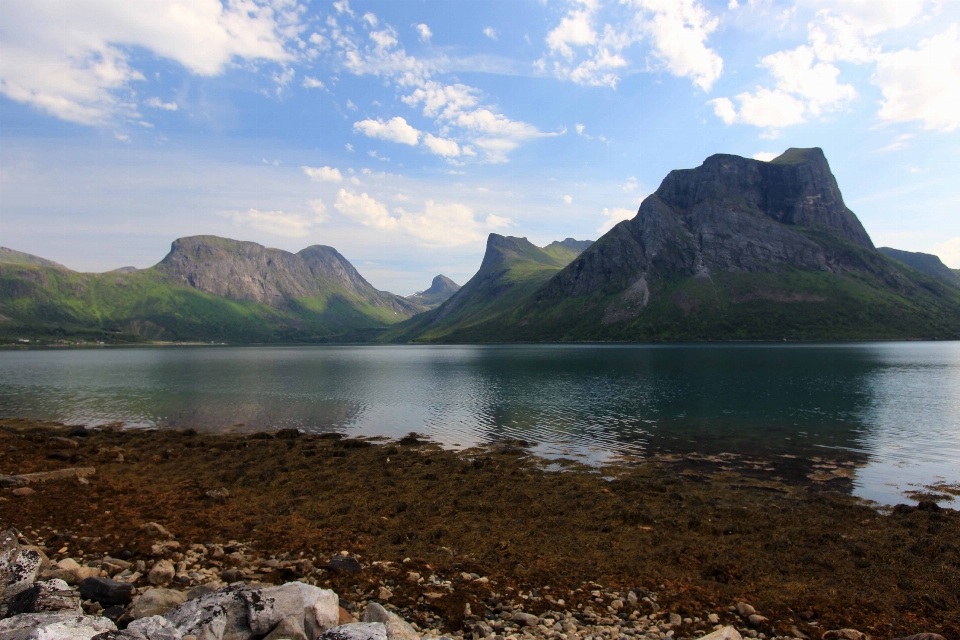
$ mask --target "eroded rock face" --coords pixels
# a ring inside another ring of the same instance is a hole
[[[540,297],[545,300],[585,295],[598,291],[610,293],[624,290],[643,277],[667,279],[716,272],[773,272],[786,266],[810,270],[831,270],[831,256],[823,247],[798,231],[798,227],[821,229],[858,245],[873,249],[873,244],[857,217],[846,206],[821,149],[792,149],[770,163],[722,154],[709,157],[696,169],[671,171],[656,192],[644,200],[635,218],[621,223],[587,250],[553,280]]]
[[[362,622],[372,623],[376,622],[384,625],[388,640],[420,640],[420,635],[405,621],[396,614],[388,611],[381,605],[377,603],[371,603],[367,605],[362,618]]]
[[[359,622],[346,624],[330,629],[319,637],[323,640],[387,640],[387,634],[385,626],[381,623],[373,622],[374,623]]]
[[[223,640],[245,640],[252,635],[247,614],[247,605],[243,597],[248,588],[242,583],[235,583],[189,601],[166,613],[164,617],[175,625],[183,635],[191,635],[199,637],[208,627],[223,625],[220,637]]]

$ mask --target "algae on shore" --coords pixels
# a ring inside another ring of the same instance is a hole
[[[480,612],[496,598],[523,598],[528,611],[539,614],[563,599],[567,608],[596,606],[591,589],[656,592],[658,607],[692,618],[748,600],[769,619],[767,634],[788,633],[792,625],[816,638],[826,630],[853,626],[881,640],[922,630],[960,638],[960,514],[933,504],[884,510],[847,495],[850,479],[839,473],[817,483],[817,471],[849,468],[849,461],[755,460],[734,456],[668,458],[595,469],[574,463],[556,464],[529,455],[520,442],[454,452],[409,437],[396,443],[285,432],[252,435],[200,435],[193,431],[93,430],[70,446],[61,442],[69,428],[23,420],[0,420],[0,474],[17,474],[93,465],[97,472],[81,481],[59,480],[33,486],[35,493],[21,497],[0,493],[0,521],[40,540],[54,556],[131,553],[146,558],[153,543],[139,525],[158,521],[181,540],[197,543],[243,541],[262,554],[297,554],[324,559],[347,549],[370,567],[378,561],[450,579],[466,572],[490,578],[438,596],[424,583],[392,579],[392,604],[406,608],[426,626],[428,617],[447,629],[462,628],[466,608]],[[322,572],[318,577],[341,594],[374,594],[387,577],[375,568],[358,574]],[[677,637],[696,634],[680,626]],[[216,499],[207,493],[226,488]]]

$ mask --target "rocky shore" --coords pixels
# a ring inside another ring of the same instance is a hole
[[[254,639],[405,640],[444,636],[474,640],[611,640],[715,637],[885,639],[932,631],[947,639],[960,638],[960,517],[932,502],[881,510],[843,494],[848,460],[763,462],[728,456],[705,459],[664,459],[600,470],[535,458],[517,442],[460,452],[446,451],[413,437],[387,442],[282,432],[246,436],[71,427],[5,419],[0,425],[0,523],[11,528],[0,541],[0,571],[3,577],[0,640],[88,638],[242,640]]]

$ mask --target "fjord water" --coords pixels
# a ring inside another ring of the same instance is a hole
[[[92,425],[120,422],[130,427],[191,428],[216,431],[249,431],[295,427],[302,430],[396,437],[415,431],[453,448],[510,438],[535,441],[537,453],[597,461],[670,452],[737,453],[770,456],[828,456],[840,452],[860,463],[853,486],[858,494],[887,504],[905,501],[900,492],[938,481],[960,482],[960,342],[915,343],[684,345],[361,346],[200,348],[188,347],[8,351],[0,353],[0,416],[41,418]]]

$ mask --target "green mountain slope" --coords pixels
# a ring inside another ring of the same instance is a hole
[[[940,279],[955,286],[960,287],[960,276],[956,271],[946,267],[938,256],[919,252],[909,252],[882,246],[879,251],[892,258],[908,265],[926,274]]]
[[[570,246],[554,243],[544,248],[536,247],[525,238],[507,237],[496,234],[489,234],[485,255],[480,268],[473,278],[437,309],[418,316],[387,331],[381,339],[385,341],[400,342],[414,341],[418,342],[459,341],[461,336],[471,334],[475,327],[487,325],[515,308],[579,254],[577,248],[588,241]]]
[[[526,287],[496,299],[496,313],[486,312],[491,304],[489,295],[455,296],[457,322],[445,324],[441,313],[426,323],[424,315],[404,324],[401,337],[411,341],[438,340],[457,342],[795,340],[960,339],[960,289],[877,250],[854,213],[844,203],[838,185],[820,149],[791,149],[770,163],[726,155],[711,156],[698,168],[670,172],[656,192],[644,200],[635,218],[619,224],[556,273],[526,280]]]
[[[241,342],[316,341],[363,329],[381,329],[420,312],[425,308],[371,287],[342,256],[330,247],[314,246],[295,254],[221,238],[199,237],[176,240],[169,255],[159,264],[149,269],[91,274],[24,261],[0,263],[0,340],[9,342],[21,338],[45,340],[70,339],[128,342],[149,340]]]

